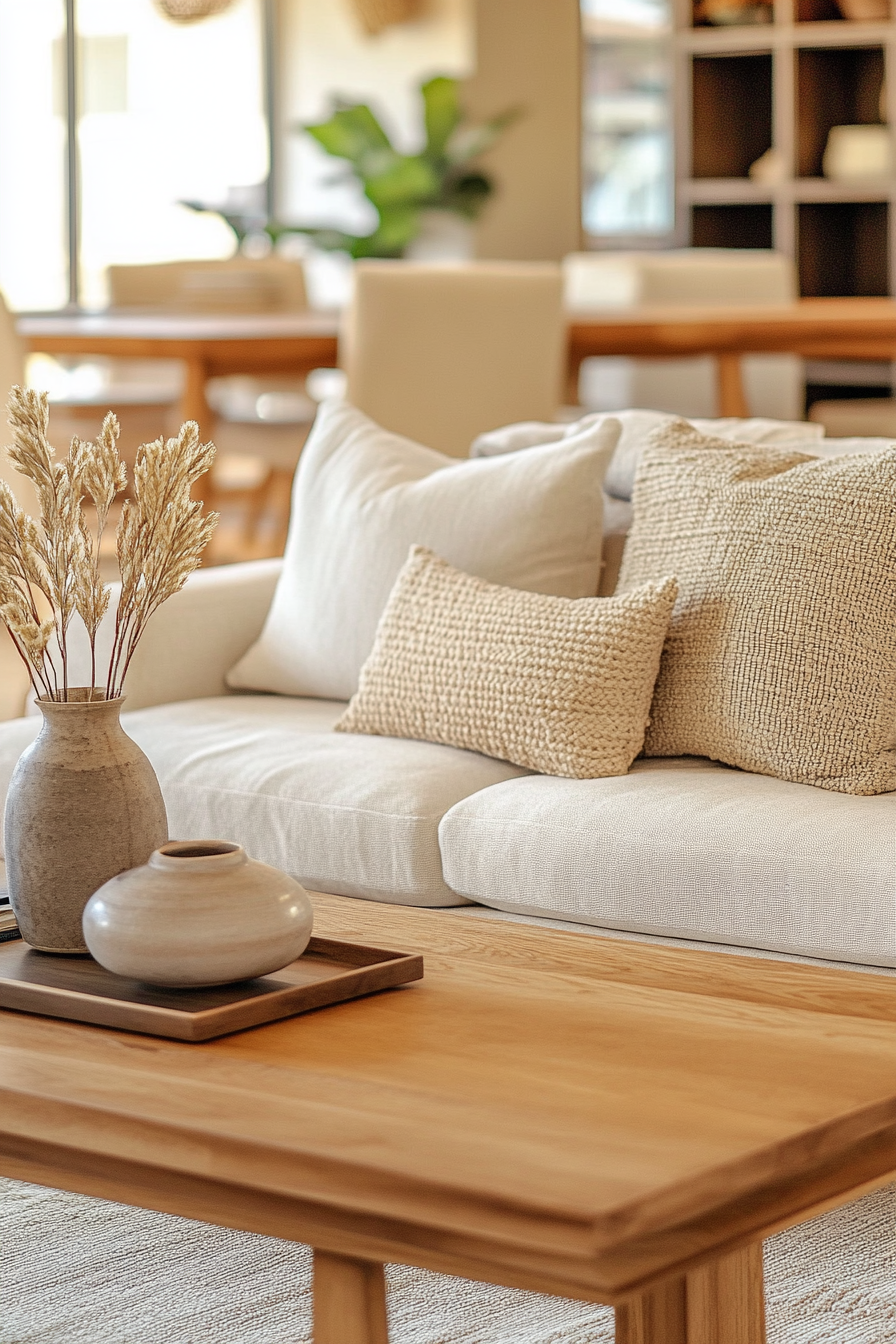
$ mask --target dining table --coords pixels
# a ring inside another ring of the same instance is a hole
[[[567,312],[566,393],[568,404],[577,405],[579,372],[584,360],[595,355],[667,358],[707,355],[715,357],[718,375],[718,413],[723,416],[749,416],[740,362],[745,354],[791,353],[813,359],[896,360],[896,300],[864,296],[859,298],[804,298],[791,303],[716,307],[677,305],[571,310]],[[110,310],[102,312],[51,312],[20,315],[16,325],[27,350],[55,355],[89,355],[182,360],[186,371],[181,407],[182,417],[204,423],[209,415],[205,388],[210,377],[238,374],[306,374],[316,368],[338,366],[340,313],[320,310],[243,314]]]

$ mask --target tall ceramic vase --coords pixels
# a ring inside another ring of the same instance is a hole
[[[115,875],[146,863],[151,853],[168,840],[166,811],[158,782],[148,758],[120,726],[121,698],[107,702],[99,689],[89,701],[87,688],[77,688],[68,703],[38,701],[44,720],[40,734],[19,760],[10,783],[5,812],[5,844],[9,894],[24,941],[41,951],[65,954],[86,954],[81,917],[90,895]]]

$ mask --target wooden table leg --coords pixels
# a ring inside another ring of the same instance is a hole
[[[382,1264],[325,1252],[315,1249],[313,1283],[313,1344],[388,1344],[384,1273]]]
[[[615,1319],[615,1344],[688,1344],[686,1279],[681,1277],[670,1280],[616,1308]],[[729,1344],[721,1339],[715,1344]]]
[[[206,398],[207,368],[201,356],[185,360],[185,380],[180,408],[182,421],[193,420],[199,425],[200,441],[206,441],[212,436],[211,411]],[[192,489],[192,498],[203,501],[209,509],[215,505],[215,494],[212,467],[212,471],[195,482]]]
[[[181,415],[183,420],[195,420],[199,426],[200,436],[204,440],[211,434],[211,415],[206,396],[207,368],[201,356],[185,360],[185,380],[181,402]]]
[[[616,1344],[766,1344],[761,1243],[724,1257],[682,1277],[670,1280],[618,1307],[616,1311]]]
[[[743,383],[741,356],[735,353],[721,353],[716,356],[717,367],[718,411],[720,417],[748,418],[750,414]]]
[[[579,387],[581,367],[584,358],[569,352],[567,358],[565,393],[565,404],[573,407],[579,405]]]

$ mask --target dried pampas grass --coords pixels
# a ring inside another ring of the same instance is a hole
[[[69,630],[76,613],[87,631],[91,653],[91,687],[96,683],[96,642],[98,629],[110,606],[111,588],[100,579],[100,546],[112,505],[128,482],[117,448],[119,428],[115,415],[108,413],[95,443],[73,439],[65,461],[56,461],[47,435],[49,412],[47,395],[16,386],[11,391],[7,409],[15,443],[6,450],[13,467],[35,485],[40,509],[39,522],[28,516],[18,505],[9,486],[0,480],[0,615],[40,697],[58,701],[68,700]],[[120,697],[133,654],[150,617],[198,566],[218,520],[189,496],[192,484],[213,464],[214,444],[200,444],[197,424],[187,421],[174,439],[160,439],[139,448],[134,471],[134,498],[124,502],[116,535],[121,591],[115,615],[114,641],[105,683],[106,699]],[[97,526],[91,531],[84,512],[87,499],[94,505]]]

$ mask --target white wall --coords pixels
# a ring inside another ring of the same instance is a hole
[[[426,0],[420,19],[393,27],[374,37],[366,36],[350,0],[281,0],[281,55],[280,68],[284,124],[281,128],[282,196],[278,209],[281,217],[307,223],[334,224],[358,232],[367,232],[376,222],[371,209],[356,189],[327,186],[338,165],[306,137],[288,133],[289,124],[326,118],[333,93],[370,104],[399,148],[412,153],[422,140],[422,114],[416,90],[424,78],[437,73],[464,78],[473,70],[473,0]]]

